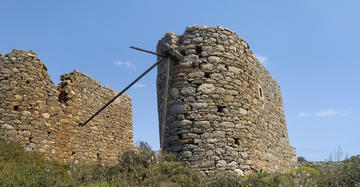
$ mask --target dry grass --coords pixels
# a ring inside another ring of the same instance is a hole
[[[157,153],[151,150],[146,143],[140,143],[138,147],[138,152],[129,151],[124,154],[119,164],[112,167],[106,167],[90,165],[68,165],[46,160],[36,153],[32,152],[27,152],[19,145],[0,140],[0,186],[87,186],[96,187],[119,186],[159,186],[163,187],[192,186],[266,186],[270,187],[275,186],[354,186],[360,182],[360,156],[353,157],[337,164],[332,164],[317,166],[303,159],[304,166],[292,170],[284,174],[259,171],[249,176],[241,177],[225,172],[219,172],[212,176],[205,176],[180,162],[171,154],[165,153]]]

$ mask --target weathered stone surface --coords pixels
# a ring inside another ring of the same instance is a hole
[[[23,97],[19,95],[15,95],[14,98],[15,96],[15,100],[21,101],[23,98]]]
[[[227,162],[224,160],[219,160],[217,164],[215,165],[220,168],[225,167],[227,166]]]
[[[207,70],[208,71],[212,71],[213,69],[213,64],[207,63],[203,64],[201,64],[201,69],[202,69],[206,71]]]
[[[208,103],[195,103],[193,104],[192,105],[193,109],[200,109],[207,108],[208,107]]]
[[[221,61],[220,57],[216,56],[210,56],[206,59],[208,59],[208,62],[215,64],[216,63],[220,63]]]
[[[189,125],[188,126],[192,124],[193,123],[189,120],[183,120],[180,122],[180,125],[185,126]]]
[[[240,169],[235,169],[234,171],[240,176],[244,176],[244,174],[242,170]]]
[[[247,114],[247,111],[242,108],[240,108],[239,111],[240,114],[245,115]]]
[[[202,84],[198,89],[198,91],[202,92],[206,94],[208,94],[214,91],[215,90],[215,86],[213,84],[209,84],[205,83],[206,84]]]
[[[157,52],[167,52],[163,49],[177,50],[185,55],[183,59],[171,58],[169,73],[166,65],[158,66],[157,88],[160,131],[164,130],[160,137],[162,142],[161,146],[166,151],[174,152],[177,156],[206,173],[210,173],[217,169],[230,170],[242,176],[258,169],[269,171],[284,171],[293,167],[296,163],[295,150],[289,144],[281,96],[280,87],[264,67],[255,57],[244,40],[233,32],[222,27],[190,26],[180,37],[173,34],[166,34],[157,46]],[[169,75],[168,86],[166,80],[166,75]],[[165,127],[160,126],[165,122]]]
[[[181,91],[182,95],[187,96],[196,94],[195,93],[196,89],[193,87],[185,87],[181,89]]]
[[[191,157],[192,156],[192,152],[190,151],[185,151],[182,153],[184,157]]]
[[[7,130],[11,130],[16,129],[12,126],[7,124],[3,124],[5,125],[2,125],[2,128]]]
[[[50,114],[48,113],[44,113],[42,114],[43,118],[48,119],[50,118]]]
[[[27,111],[23,111],[22,114],[22,115],[27,117],[31,116],[31,112]]]
[[[179,90],[175,88],[172,88],[171,91],[171,95],[175,98],[177,98],[179,95]]]
[[[200,78],[204,77],[204,72],[200,71],[194,71],[196,72],[189,73],[189,77],[192,78]]]
[[[51,82],[46,66],[39,60],[34,52],[16,49],[5,55],[0,55],[0,138],[14,141],[25,146],[27,151],[40,151],[45,157],[63,162],[79,162],[108,164],[112,165],[118,163],[118,156],[127,149],[133,149],[132,118],[131,99],[127,94],[120,97],[85,127],[78,127],[79,123],[83,122],[117,93],[110,88],[101,86],[98,82],[87,75],[76,71],[61,76],[61,81],[57,87]],[[179,94],[173,91],[174,95]]]
[[[186,111],[186,106],[181,104],[177,105],[171,105],[170,110],[170,112],[175,113],[185,113]]]
[[[238,163],[234,161],[233,161],[227,165],[229,166],[227,167],[233,168],[237,168],[238,167]]]
[[[206,127],[210,127],[210,121],[195,121],[194,124],[195,122],[195,126]]]

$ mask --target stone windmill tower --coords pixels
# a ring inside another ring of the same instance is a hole
[[[169,58],[169,63],[164,63],[158,67],[157,85],[161,148],[165,151],[172,152],[186,162],[206,173],[211,173],[218,169],[223,170],[230,170],[242,175],[246,174],[256,169],[263,169],[269,171],[284,171],[296,165],[295,149],[290,146],[285,120],[283,104],[279,85],[264,67],[256,58],[245,41],[235,33],[222,27],[189,26],[181,36],[173,33],[168,33],[159,41],[156,52],[165,54],[175,52],[181,53],[183,58]]]

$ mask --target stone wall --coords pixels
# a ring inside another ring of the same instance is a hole
[[[27,150],[35,150],[43,153],[46,157],[63,162],[79,162],[109,164],[114,164],[118,161],[118,157],[124,150],[133,148],[132,115],[131,98],[127,95],[121,96],[113,103],[84,127],[79,127],[78,124],[83,122],[114,96],[118,93],[107,87],[102,87],[100,83],[85,74],[76,71],[61,76],[61,81],[57,87],[51,81],[45,65],[39,60],[34,52],[23,50],[15,50],[5,55],[0,54],[0,137],[24,145]]]
[[[245,41],[235,33],[222,27],[191,26],[186,28],[185,32],[180,36],[173,33],[167,33],[158,43],[157,52],[170,55],[170,60],[166,60],[158,67],[157,88],[161,146],[163,150],[177,154],[180,158],[204,172],[209,173],[219,170],[230,170],[242,175],[257,169],[263,169],[269,171],[285,171],[295,166],[296,162],[295,149],[290,146],[285,120],[283,104],[279,85],[264,67],[256,58]]]

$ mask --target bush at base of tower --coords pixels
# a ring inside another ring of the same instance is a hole
[[[2,140],[0,138],[0,186],[354,186],[360,182],[360,155],[352,157],[340,162],[329,162],[320,166],[309,162],[298,168],[295,168],[284,174],[278,173],[268,173],[260,170],[251,175],[243,176],[237,176],[233,174],[225,172],[218,172],[211,176],[206,176],[177,160],[172,154],[166,153],[158,153],[154,151],[145,143],[141,142],[137,147],[137,151],[130,151],[123,154],[118,165],[109,167],[110,166],[78,164],[61,164],[44,158],[36,152],[26,152],[22,146]]]

